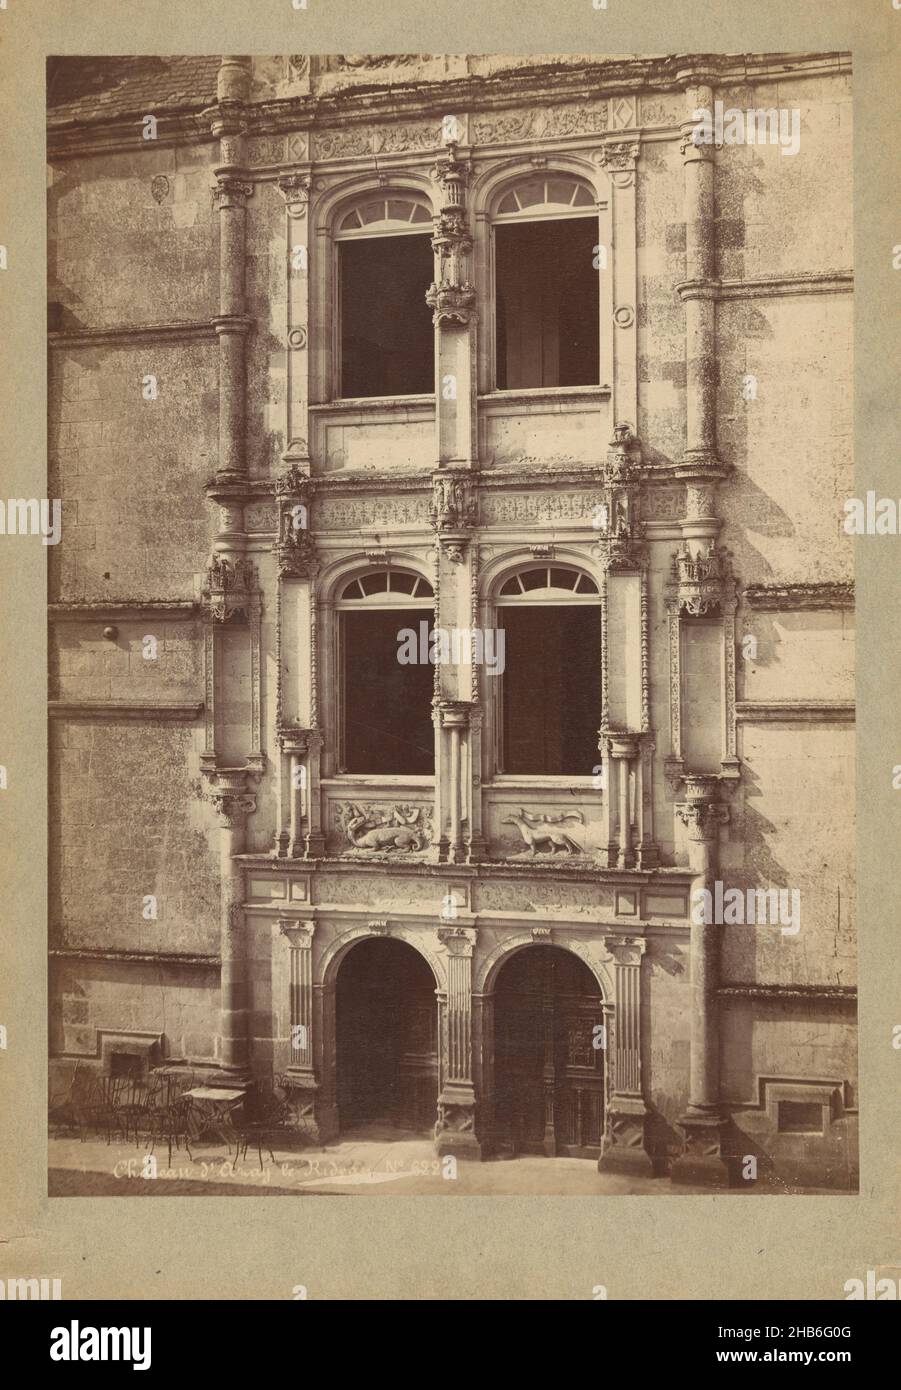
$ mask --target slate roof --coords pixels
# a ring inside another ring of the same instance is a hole
[[[53,125],[69,122],[100,121],[128,115],[141,115],[180,108],[203,108],[215,100],[219,56],[105,56],[101,57],[59,57],[48,59],[47,80],[48,122]]]

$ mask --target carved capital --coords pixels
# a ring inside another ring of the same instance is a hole
[[[243,208],[247,199],[253,194],[253,184],[231,173],[216,173],[216,181],[212,190],[214,201],[220,210],[235,208]]]
[[[279,932],[286,937],[293,949],[311,950],[316,926],[315,920],[309,919],[301,920],[284,916],[279,916]]]
[[[457,926],[458,927],[439,927],[437,934],[439,940],[451,956],[472,958],[477,936],[476,929]]]
[[[476,321],[476,290],[468,281],[458,285],[443,279],[432,284],[426,292],[426,301],[433,310],[433,322],[435,326],[456,327],[464,327]]]
[[[632,968],[640,966],[642,958],[646,951],[646,941],[644,937],[626,936],[611,936],[604,937],[604,944],[612,956],[616,965],[621,967]]]
[[[305,218],[308,210],[311,184],[311,177],[309,173],[295,173],[282,173],[277,180],[278,189],[285,201],[288,213],[291,218],[298,220]]]
[[[237,770],[221,769],[215,773],[215,784],[210,791],[210,798],[218,814],[220,828],[232,830],[240,828],[246,816],[256,810],[256,794],[248,789],[246,783],[246,772],[242,769]]]

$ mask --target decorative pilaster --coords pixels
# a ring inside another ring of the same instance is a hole
[[[736,723],[735,615],[737,606],[736,583],[732,571],[730,554],[712,539],[700,548],[686,539],[672,557],[670,581],[665,589],[669,626],[670,676],[670,720],[671,750],[666,762],[667,777],[675,784],[684,772],[686,755],[682,711],[683,667],[683,620],[702,618],[719,619],[722,627],[722,656],[719,696],[721,727],[721,776],[734,780],[740,776],[740,764],[737,756]]]
[[[642,1072],[641,983],[641,964],[646,948],[645,938],[632,936],[620,937],[605,937],[605,944],[614,958],[615,1014],[612,1028],[608,1028],[607,1055],[612,1081],[609,1094],[603,1143],[598,1165],[599,1171],[616,1171],[652,1175],[653,1164],[645,1146],[648,1109],[644,1096]]]
[[[286,290],[286,408],[285,429],[286,449],[282,456],[283,462],[290,466],[300,465],[305,475],[309,470],[309,438],[307,410],[310,398],[310,347],[308,329],[310,319],[309,208],[311,181],[310,167],[306,165],[279,176],[276,184],[285,204]]]
[[[440,829],[438,840],[438,862],[461,863],[469,859],[469,835],[472,780],[469,767],[468,735],[470,728],[470,704],[464,701],[440,701],[435,705],[433,717],[436,725],[440,766],[438,814],[437,818]]]
[[[243,872],[235,857],[243,852],[246,816],[256,810],[255,794],[248,789],[246,769],[223,768],[218,770],[209,794],[219,816],[220,834],[220,1055],[221,1073],[211,1084],[244,1084],[250,1077],[248,1028],[249,1005],[243,905],[244,897]]]
[[[639,864],[651,868],[657,861],[650,796],[646,795],[645,780],[650,775],[650,763],[642,749],[650,740],[648,572],[647,546],[640,516],[641,447],[627,423],[616,425],[602,472],[599,539],[592,551],[601,566],[601,718],[598,747],[603,756],[606,789],[602,859],[606,867],[632,868]],[[618,670],[630,674],[612,686],[609,665],[611,649],[618,652]],[[631,643],[634,659],[624,661],[624,652]],[[633,825],[638,831],[638,849],[633,834]]]
[[[481,1158],[481,1146],[475,1135],[475,1094],[472,1076],[472,967],[476,930],[464,927],[443,927],[438,930],[438,938],[447,950],[447,994],[444,1002],[441,1034],[445,1050],[442,1068],[443,1085],[438,1100],[438,1116],[435,1128],[436,1151],[440,1155],[448,1153],[475,1159]]]
[[[250,750],[245,763],[245,770],[259,774],[264,770],[266,760],[262,744],[261,696],[261,639],[262,629],[261,596],[253,563],[239,553],[230,555],[217,546],[208,566],[205,585],[201,597],[201,609],[205,623],[204,646],[206,705],[205,716],[205,747],[200,759],[201,769],[205,776],[214,776],[217,770],[217,748],[221,704],[218,691],[219,653],[225,630],[233,627],[246,629],[249,646],[250,670]]]
[[[283,916],[279,922],[280,930],[289,943],[289,1015],[291,1058],[287,1073],[295,1101],[299,1103],[299,1118],[303,1124],[305,1134],[315,1142],[320,1140],[315,1118],[315,1104],[318,1088],[314,1065],[314,1010],[312,952],[315,924],[313,920],[300,920]]]
[[[440,211],[434,219],[435,279],[425,296],[432,310],[435,333],[437,459],[439,466],[477,467],[478,451],[476,434],[475,375],[476,294],[471,278],[472,239],[467,221],[466,192],[470,164],[458,158],[456,142],[450,142],[446,156],[438,160],[431,173],[438,189]]]
[[[641,152],[640,142],[634,137],[605,143],[594,158],[608,174],[612,193],[612,223],[614,247],[613,274],[612,336],[613,354],[612,407],[615,418],[638,419],[638,383],[637,314],[638,292],[636,226],[637,167]]]
[[[727,807],[718,801],[720,779],[716,776],[686,775],[683,780],[685,800],[677,806],[677,814],[687,828],[690,866],[692,870],[690,957],[690,1082],[688,1107],[680,1122],[687,1147],[672,1168],[673,1181],[727,1187],[730,1173],[723,1151],[726,1118],[719,1095],[719,1036],[717,997],[722,925],[698,920],[706,915],[695,910],[700,890],[713,894],[718,871],[718,828],[728,817]]]

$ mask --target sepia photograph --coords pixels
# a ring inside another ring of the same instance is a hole
[[[848,51],[663,55],[351,54],[49,57],[46,71],[49,502],[4,521],[42,531],[48,564],[48,1191],[50,1196],[819,1196],[857,1193],[854,535],[867,529],[871,499],[855,499],[852,442],[852,60]]]

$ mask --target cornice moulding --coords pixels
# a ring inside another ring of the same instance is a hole
[[[339,91],[269,99],[246,104],[247,136],[283,133],[382,120],[401,120],[417,115],[441,118],[452,108],[501,110],[524,104],[532,106],[637,93],[678,91],[692,85],[733,86],[788,77],[797,78],[851,74],[851,53],[742,55],[710,54],[587,61],[567,70],[553,58],[526,69],[502,69],[489,75],[472,75],[388,85],[379,81],[348,86]],[[180,143],[215,143],[200,97],[196,105],[168,110],[159,115],[158,140],[143,143],[135,132],[144,110],[90,121],[48,121],[48,155],[52,158],[153,148]]]
[[[176,321],[157,324],[123,324],[100,327],[88,327],[67,331],[56,331],[48,333],[48,345],[50,349],[60,349],[84,347],[113,346],[132,341],[175,341],[180,342],[194,340],[215,341],[217,335],[216,320],[212,318],[208,320]]]
[[[163,618],[170,620],[188,620],[198,616],[200,609],[198,603],[192,600],[157,600],[145,601],[125,599],[113,600],[58,601],[48,604],[48,620],[52,622],[79,621],[136,620]]]
[[[144,702],[107,700],[74,700],[54,699],[47,702],[50,719],[93,719],[108,721],[125,719],[143,722],[163,721],[192,722],[200,716],[204,708],[203,702],[184,702],[176,701]]]
[[[810,984],[775,984],[748,982],[733,982],[720,987],[717,992],[722,997],[753,998],[765,998],[777,1000],[807,1000],[820,999],[829,1001],[854,1003],[857,998],[857,988],[853,986]]]
[[[853,702],[827,701],[774,700],[770,701],[736,701],[736,719],[743,722],[800,722],[807,723],[828,722],[853,723],[855,719],[855,706]]]
[[[849,609],[855,606],[855,588],[853,580],[816,583],[781,584],[777,583],[750,585],[744,589],[743,596],[749,607],[759,611],[773,611]]]
[[[218,954],[200,954],[169,952],[146,952],[103,948],[88,946],[73,946],[71,947],[51,947],[48,952],[49,956],[56,959],[102,960],[114,963],[143,963],[198,968],[219,968],[222,960]]]

